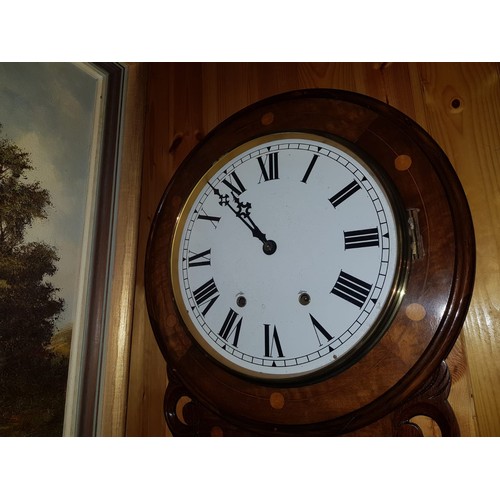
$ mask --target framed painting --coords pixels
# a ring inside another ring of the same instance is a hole
[[[144,68],[111,63],[87,64],[57,63],[1,63],[0,72],[0,244],[0,436],[41,436],[123,434],[125,398],[128,374],[129,305],[133,295],[142,148],[141,85]]]

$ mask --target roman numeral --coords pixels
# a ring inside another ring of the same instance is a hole
[[[198,219],[210,221],[212,224],[215,229],[221,218],[222,217],[212,216],[207,214],[205,210],[201,209],[199,216],[198,214]]]
[[[329,200],[335,208],[351,196],[361,188],[361,187],[355,180],[345,187],[332,197]]]
[[[219,293],[212,277],[211,279],[206,282],[193,292],[193,296],[196,303],[200,308],[203,304],[207,304],[201,313],[204,317],[213,305],[218,298]]]
[[[271,332],[271,325],[267,324],[264,324],[264,341],[265,345],[264,354],[265,357],[274,357],[273,351],[275,347],[277,351],[278,357],[284,357],[283,351],[281,345],[277,331],[276,326],[274,326],[272,335]]]
[[[301,182],[306,183],[310,175],[319,156],[318,154],[315,154],[312,159]]]
[[[371,285],[343,271],[341,271],[338,279],[331,291],[331,293],[361,308],[369,295],[371,289]]]
[[[210,257],[211,249],[207,250],[197,254],[196,254],[192,252],[189,252],[193,254],[188,259],[188,267],[206,266],[211,264]]]
[[[219,336],[226,341],[230,339],[234,335],[232,343],[233,347],[237,347],[238,342],[242,323],[242,318],[234,325],[235,322],[239,316],[235,311],[230,308],[229,312],[227,315],[219,333]]]
[[[377,227],[365,229],[352,231],[344,231],[344,237],[345,249],[362,248],[364,247],[379,246],[379,232]]]
[[[318,332],[322,334],[328,343],[330,341],[334,338],[333,337],[310,313],[310,318],[313,324],[314,329],[320,346],[322,344],[319,334],[318,336]]]
[[[230,181],[228,179],[224,179],[222,182],[228,187],[230,188],[233,193],[237,196],[241,195],[246,189],[245,188],[241,181],[235,172],[234,172],[229,175],[231,179],[236,185],[236,186]]]
[[[261,171],[261,176],[259,180],[259,184],[261,181],[263,177],[265,181],[274,180],[279,178],[278,167],[278,152],[274,152],[266,155],[264,160],[262,156],[257,158]]]

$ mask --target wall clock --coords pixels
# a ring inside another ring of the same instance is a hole
[[[260,101],[231,116],[205,137],[183,162],[165,192],[153,222],[146,256],[145,283],[149,314],[157,342],[167,362],[169,380],[164,403],[166,420],[174,435],[420,435],[412,416],[425,415],[436,421],[443,435],[459,435],[457,421],[447,399],[451,382],[445,360],[459,333],[472,295],[475,263],[474,234],[468,205],[457,176],[443,151],[423,129],[396,109],[364,95],[329,89],[310,89],[283,94]]]

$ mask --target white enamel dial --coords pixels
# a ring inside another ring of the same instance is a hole
[[[197,185],[182,209],[174,235],[171,267],[175,299],[184,320],[194,338],[206,352],[230,369],[252,377],[274,380],[292,379],[327,370],[359,350],[382,327],[381,320],[394,305],[400,264],[401,238],[398,221],[389,194],[373,170],[355,154],[341,144],[317,135],[301,133],[287,133],[266,136],[244,144],[215,163]]]

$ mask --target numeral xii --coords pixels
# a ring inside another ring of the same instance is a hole
[[[279,178],[278,163],[278,152],[273,152],[268,154],[263,157],[262,156],[257,158],[261,172],[261,176],[260,179],[264,178],[264,181],[274,180]]]

